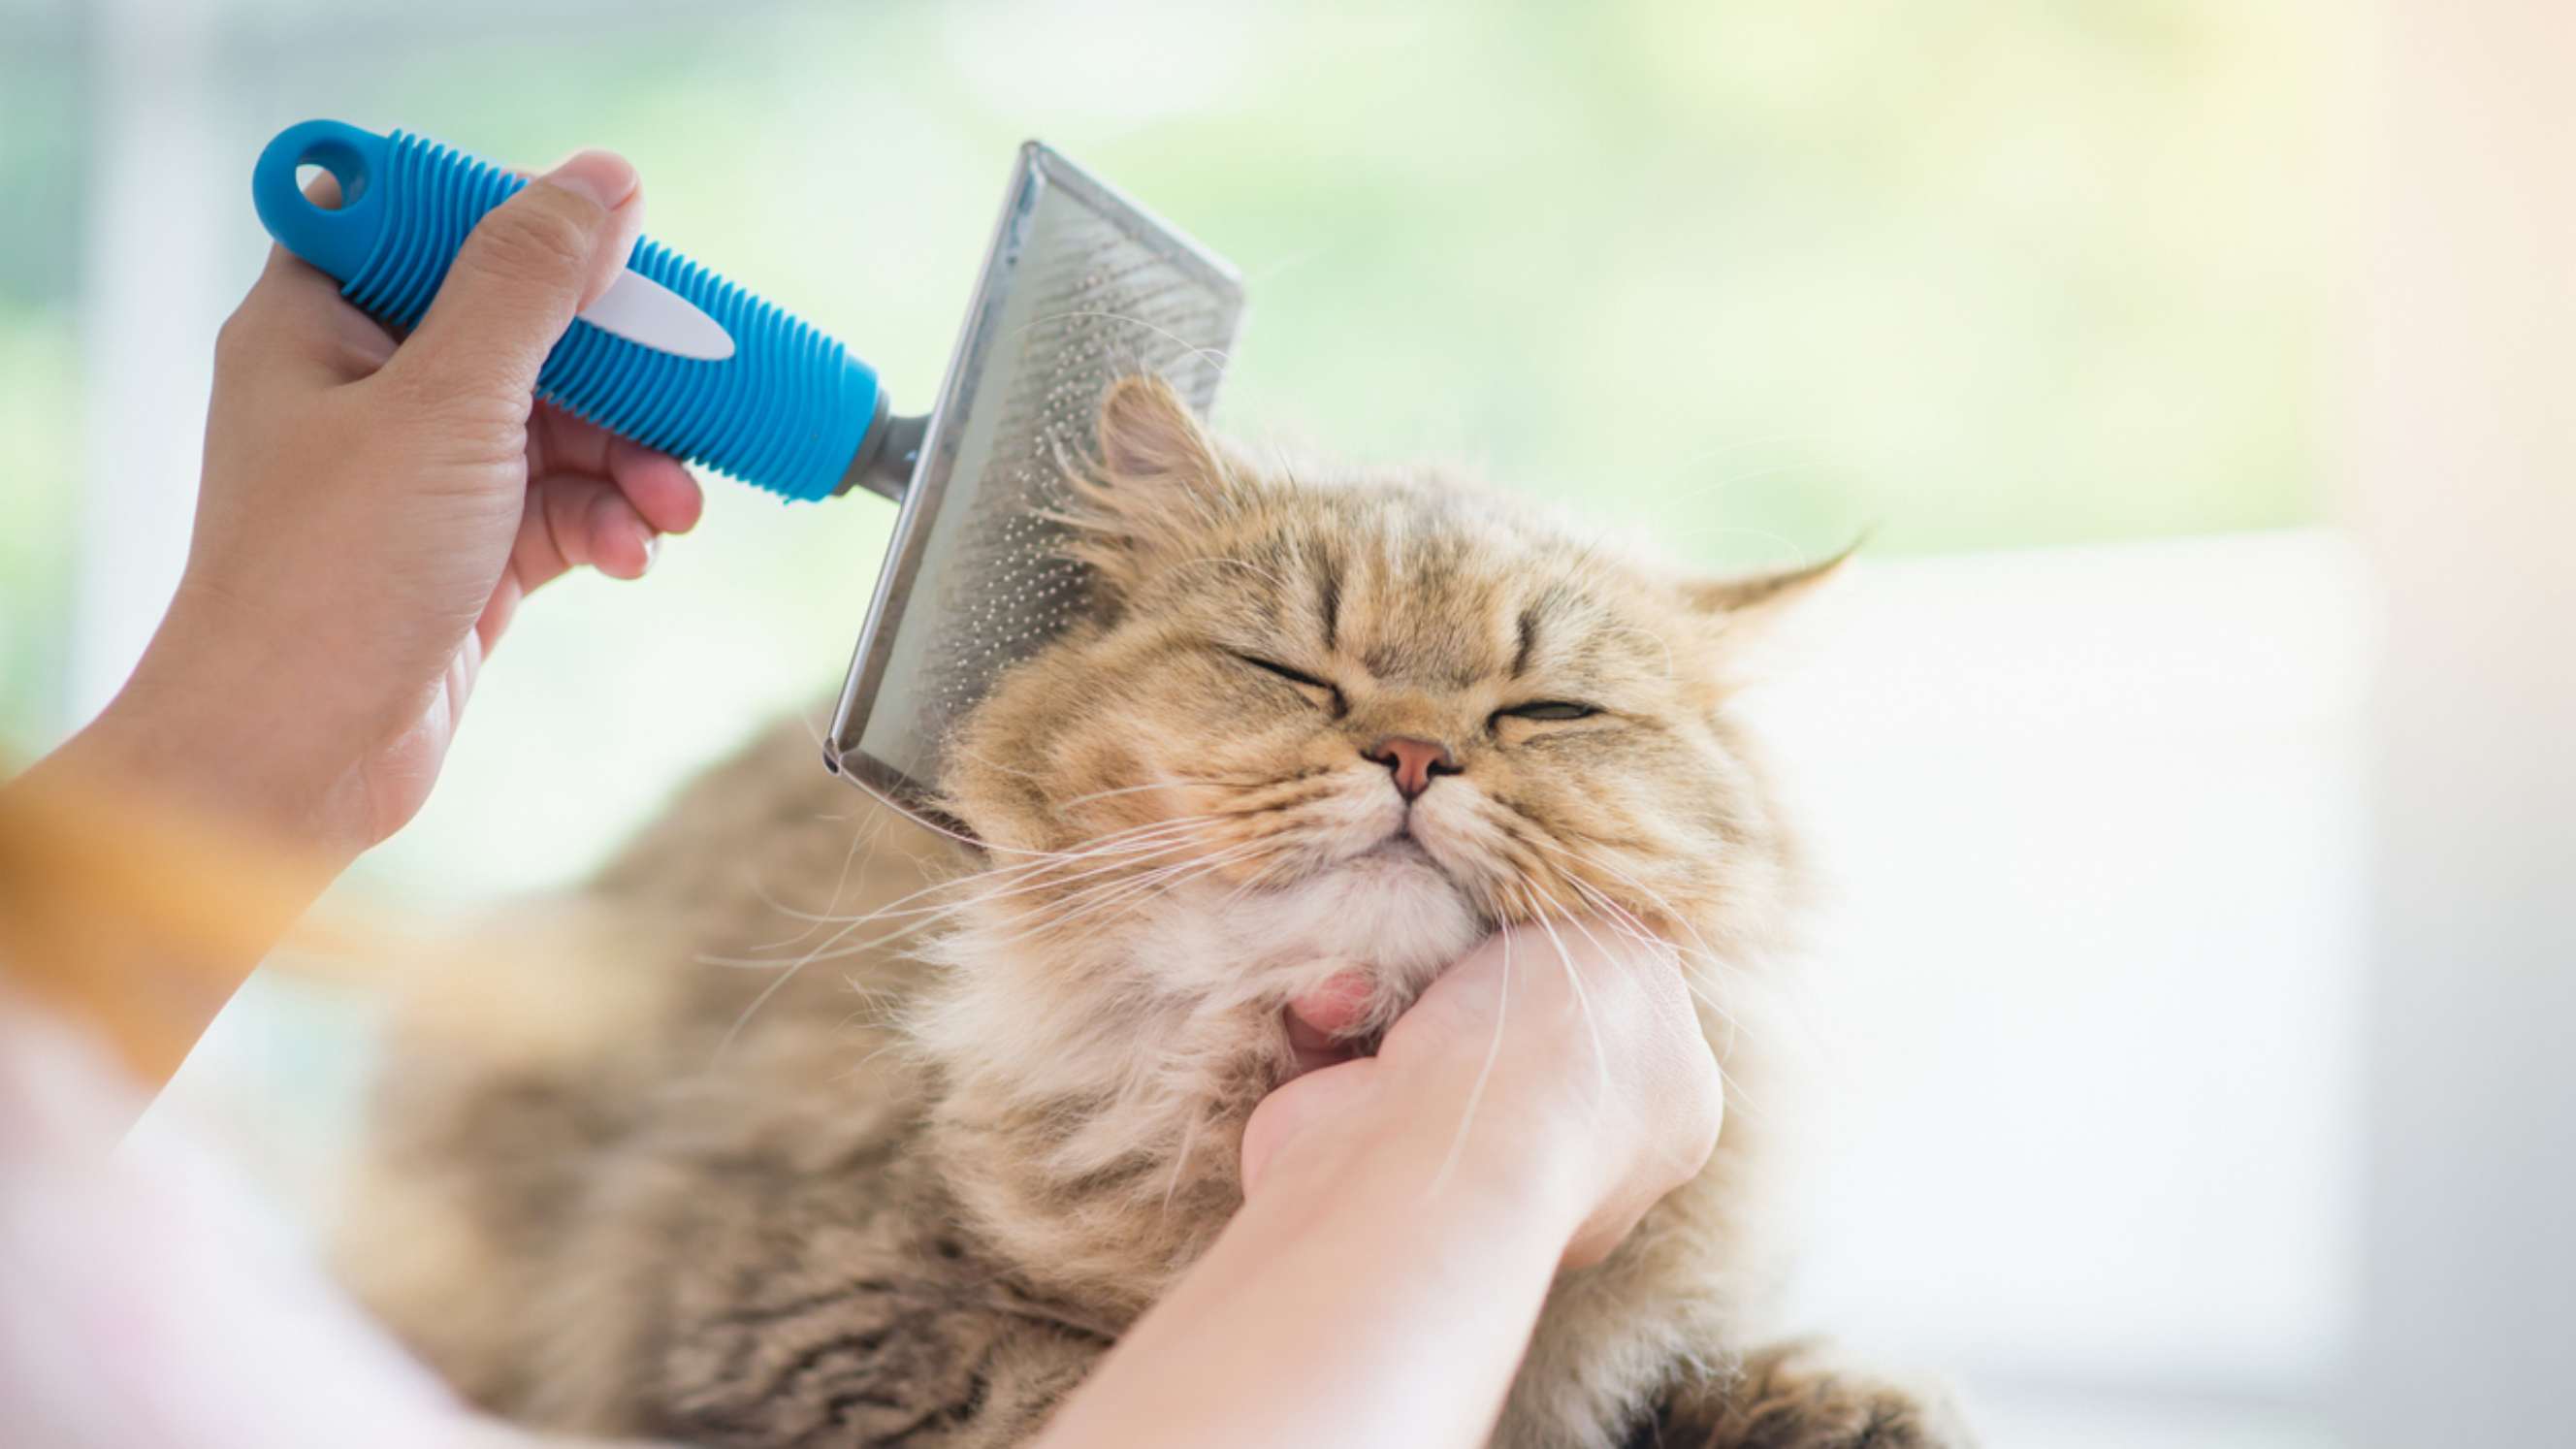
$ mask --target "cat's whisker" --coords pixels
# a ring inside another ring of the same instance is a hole
[[[953,889],[980,877],[968,877],[953,881],[944,881],[914,892],[883,908],[849,917],[835,917],[826,923],[837,925],[837,930],[805,955],[792,959],[759,956],[725,956],[702,952],[694,958],[697,964],[715,967],[791,971],[816,959],[837,959],[895,939],[955,914],[970,902],[959,902],[904,909],[903,902],[942,890]],[[848,949],[840,949],[847,937],[866,925],[897,919],[911,919],[912,923],[886,936]],[[773,909],[788,909],[771,901]],[[755,953],[772,947],[753,947]]]
[[[1198,1113],[1191,1113],[1186,1121],[1182,1138],[1174,1154],[1172,1171],[1167,1182],[1161,1205],[1161,1215],[1167,1219],[1189,1160],[1199,1130],[1201,1119]]]
[[[760,903],[775,913],[808,923],[821,921],[824,917],[788,905],[771,894],[760,880],[757,869],[746,862],[741,870],[744,885]],[[811,926],[795,937],[748,948],[755,951],[767,950],[795,943],[812,934]]]
[[[1012,890],[1062,883],[1045,880],[1048,872],[1109,857],[1146,854],[1162,847],[1163,837],[1180,834],[1216,816],[1198,816],[1155,822],[1104,837],[1081,848],[1047,860],[1002,867],[925,886],[876,910],[846,917],[807,917],[813,919],[858,924],[910,915],[937,915],[985,900],[998,899],[1009,891],[993,893],[966,901],[909,910],[899,909],[911,900],[970,884],[993,884],[999,879]],[[773,907],[794,916],[805,914],[771,901]],[[1105,869],[1118,868],[1115,861]]]
[[[836,1023],[836,1030],[846,1030],[857,1023],[870,1030],[884,1030],[892,1027],[900,1018],[899,1005],[884,991],[870,987],[855,976],[845,972],[842,980],[859,1000],[859,1005]],[[874,1013],[874,1020],[863,1021],[870,1013]]]
[[[1105,870],[1097,869],[1060,881],[1043,881],[989,898],[999,900],[1048,892],[1071,881],[1109,873],[1115,878],[1068,893],[1048,904],[1059,907],[1080,903],[1106,892],[1142,885],[1162,874],[1201,863],[1208,857],[1202,855],[1147,865],[1157,857],[1206,844],[1192,833],[1156,842],[1152,848],[1135,852],[1133,858],[1118,861]]]
[[[825,912],[812,912],[791,906],[773,896],[761,883],[755,871],[746,866],[746,881],[754,896],[775,913],[807,923],[806,929],[794,936],[747,948],[755,953],[785,949],[801,943],[825,926],[839,923],[849,918],[836,910],[858,851],[859,837],[854,836],[850,851],[846,854]]]
[[[1639,941],[1652,944],[1674,956],[1677,963],[1687,961],[1693,953],[1691,949],[1656,931],[1626,906],[1600,887],[1576,875],[1568,874],[1563,877],[1578,894],[1598,912],[1608,917],[1611,923]],[[1687,986],[1689,977],[1686,970],[1683,977]]]
[[[835,1081],[846,1081],[859,1075],[881,1058],[891,1053],[899,1053],[915,1050],[915,1044],[902,1034],[897,1033],[876,1050],[867,1054],[837,1076]]]
[[[1256,854],[1265,847],[1259,841],[1227,847],[1213,856],[1158,868],[1133,881],[1122,883],[1126,889],[1102,900],[1095,900],[1072,913],[1046,923],[1060,927],[1085,916],[1097,914],[1108,905],[1124,905],[1132,898],[1147,898],[1164,893],[1182,883],[1214,872]]]
[[[961,907],[935,909],[925,913],[922,919],[858,947],[844,947],[840,942],[860,924],[854,921],[781,972],[748,1003],[719,1041],[713,1055],[720,1060],[751,1019],[806,966],[817,960],[859,954],[912,933]]]
[[[1152,867],[1138,874],[1101,882],[1050,904],[1056,912],[1025,923],[1018,929],[998,936],[1001,941],[1027,943],[1082,918],[1097,915],[1131,903],[1137,903],[1234,862],[1252,846],[1237,845],[1209,857],[1196,857]],[[1179,848],[1191,842],[1179,842],[1170,848]]]
[[[1060,813],[1081,805],[1104,799],[1152,791],[1180,788],[1188,784],[1201,782],[1186,777],[1180,778],[1164,777],[1134,785],[1092,792],[1075,796],[1060,802],[1056,808]]]
[[[1608,926],[1654,951],[1671,951],[1679,957],[1682,951],[1673,940],[1651,930],[1629,910],[1596,887],[1568,873],[1561,878],[1606,912]],[[1726,1055],[1734,1050],[1736,1035],[1736,1020],[1733,1013],[1718,1005],[1718,1001],[1690,979],[1690,969],[1680,969],[1681,987],[1719,1016],[1718,1020],[1726,1024],[1726,1045],[1718,1054],[1718,1084],[1726,1088],[1726,1099],[1740,1105],[1747,1116],[1762,1116],[1762,1109],[1726,1069]],[[1569,915],[1569,925],[1582,932],[1597,949],[1607,949],[1589,926],[1584,926],[1582,915]],[[1595,1029],[1595,1045],[1600,1037],[1600,1029]],[[1577,990],[1582,990],[1582,982],[1577,982]]]
[[[976,850],[990,854],[1041,859],[1063,858],[1069,853],[1008,846],[995,842],[986,842],[943,825],[907,807],[870,781],[853,774],[844,776],[851,783],[887,809],[899,815],[920,828]]]
[[[1252,786],[1271,782],[1270,777],[1214,777],[1185,775],[1164,777],[1146,783],[1082,794],[1059,802],[1056,807],[1059,812],[1097,800],[1161,789],[1178,788],[1194,785],[1225,786]]]
[[[1247,896],[1270,885],[1275,873],[1290,868],[1289,851],[1280,851],[1273,860],[1263,863],[1247,874],[1245,878],[1217,904],[1218,911],[1229,911]],[[1276,836],[1257,842],[1266,848],[1276,843]]]
[[[1065,882],[1021,881],[970,899],[907,910],[883,909],[853,918],[811,952],[791,963],[700,955],[700,964],[782,970],[789,974],[815,961],[841,959],[883,946],[971,910]],[[847,937],[866,924],[903,917],[913,918],[908,925],[856,945],[843,945]],[[1160,852],[1188,848],[1193,842],[1183,839],[1137,847],[1132,853],[1145,860]],[[1070,878],[1075,879],[1134,868],[1135,860],[1117,860]],[[970,877],[914,892],[903,900],[984,879]],[[1074,894],[1076,900],[1095,887]]]
[[[1718,1067],[1722,1082],[1732,1095],[1741,1097],[1734,1079],[1726,1073],[1723,1057],[1732,1050],[1737,1028],[1735,1017],[1694,981],[1684,963],[1688,953],[1668,937],[1651,929],[1622,905],[1598,889],[1576,879],[1573,883],[1599,910],[1610,929],[1651,950],[1671,957],[1686,992],[1712,1010],[1725,1024],[1729,1039],[1719,1050]]]
[[[1217,908],[1220,912],[1229,911],[1241,904],[1245,898],[1261,888],[1267,878],[1266,874],[1257,871],[1249,875],[1219,902]]]
[[[755,1013],[780,991],[814,957],[808,956],[782,971],[747,1004],[720,1039],[711,1056],[711,1061],[720,1061]]]
[[[1590,1008],[1588,996],[1565,942],[1548,913],[1535,914],[1535,920],[1557,950],[1559,963],[1565,973],[1592,1042],[1596,1068],[1606,1097],[1609,1089],[1608,1053],[1600,1033],[1597,1019]],[[1556,916],[1572,921],[1573,917],[1555,897],[1533,881],[1526,881],[1524,887],[1539,897]]]
[[[1175,877],[1152,882],[1142,894],[1149,896],[1163,894],[1247,860],[1256,859],[1267,847],[1265,842],[1249,842],[1229,849],[1202,862],[1197,869],[1180,871]]]
[[[1127,863],[1129,857],[1148,856],[1182,842],[1202,829],[1223,819],[1220,815],[1202,815],[1162,821],[1116,833],[1052,860],[983,874],[1008,877],[1013,890],[1048,888],[1098,873],[1091,869],[1072,876],[1055,876],[1054,872],[1078,866],[1096,866],[1105,859],[1114,867]]]
[[[1506,932],[1501,939],[1501,988],[1498,994],[1493,1035],[1486,1055],[1471,1088],[1458,1128],[1428,1191],[1435,1196],[1442,1190],[1462,1155],[1491,1074],[1500,1054],[1511,987],[1512,936]]]
[[[1596,870],[1613,877],[1647,900],[1658,912],[1690,935],[1695,946],[1686,946],[1655,933],[1640,920],[1634,924],[1669,947],[1680,950],[1685,964],[1681,973],[1686,989],[1724,1022],[1728,1032],[1727,1049],[1731,1049],[1740,1025],[1733,1013],[1693,979],[1687,963],[1694,954],[1708,966],[1713,981],[1723,979],[1723,960],[1688,917],[1671,906],[1660,894],[1610,862],[1585,856],[1540,836],[1536,843],[1579,867]],[[1561,874],[1599,908],[1635,920],[1633,913],[1602,890],[1569,871]]]
[[[1010,848],[1010,853],[1030,858],[1032,863],[1079,860],[1089,852],[1101,846],[1181,823],[1197,823],[1222,817],[1210,814],[1198,816],[1167,818],[1116,831],[1067,850],[1051,850],[1020,848]]]
[[[801,726],[818,752],[828,749],[826,738],[826,723],[818,713],[807,710],[798,710],[791,715]]]
[[[1723,970],[1725,959],[1699,930],[1689,916],[1677,909],[1661,894],[1630,873],[1606,860],[1586,858],[1542,839],[1541,845],[1556,850],[1579,865],[1600,871],[1637,893],[1665,918],[1677,925],[1690,936],[1699,956],[1715,974]]]
[[[1660,912],[1694,937],[1714,961],[1714,952],[1698,934],[1688,917],[1674,908],[1659,894],[1609,860],[1581,852],[1541,834],[1533,838],[1535,844],[1577,869],[1570,871],[1560,871],[1561,878],[1599,891],[1599,886],[1581,880],[1580,871],[1594,871],[1610,877],[1646,898]]]
[[[751,948],[756,953],[785,949],[800,944],[833,920],[864,841],[871,857],[887,823],[887,817],[872,813],[853,833],[849,848],[845,852],[824,914],[811,914],[790,908],[772,898],[753,873],[750,883],[756,895],[781,913],[806,920],[807,928],[794,936]]]
[[[1733,1053],[1741,1029],[1736,1017],[1692,978],[1686,965],[1678,973],[1686,991],[1725,1023],[1726,1041],[1717,1045],[1717,1067],[1729,1101],[1741,1105],[1749,1116],[1760,1117],[1760,1104],[1744,1091],[1740,1083],[1726,1068],[1725,1059]],[[1644,945],[1676,953],[1686,961],[1688,952],[1638,919],[1634,914],[1599,889],[1570,876],[1570,882],[1606,915],[1609,926]]]

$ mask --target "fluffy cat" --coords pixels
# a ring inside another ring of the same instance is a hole
[[[359,1291],[465,1394],[515,1419],[554,1429],[724,1446],[1023,1444],[1104,1349],[1189,1266],[1237,1206],[1239,1134],[1253,1104],[1294,1070],[1283,1003],[1354,966],[1374,980],[1377,1028],[1497,923],[1589,917],[1680,944],[1731,1102],[1716,1157],[1604,1263],[1559,1279],[1494,1437],[1498,1446],[1957,1446],[1969,1442],[1934,1401],[1755,1335],[1777,1255],[1766,1220],[1766,1140],[1782,1129],[1759,1024],[1796,892],[1796,850],[1728,704],[1745,642],[1828,568],[1714,583],[1684,583],[1550,529],[1502,499],[1430,470],[1295,472],[1222,445],[1157,381],[1129,379],[1103,405],[1096,472],[1072,483],[1077,546],[1096,582],[1085,622],[999,682],[949,748],[942,807],[987,847],[972,854],[823,775],[802,732],[780,729],[697,783],[576,901],[532,913],[479,959],[523,968],[442,970],[407,1008],[341,1258]],[[1416,797],[1394,784],[1389,760],[1435,749]]]

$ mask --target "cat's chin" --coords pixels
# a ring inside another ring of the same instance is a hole
[[[1409,996],[1480,940],[1490,928],[1455,881],[1412,838],[1398,835],[1294,883],[1239,900],[1230,927],[1248,942],[1258,942],[1267,953],[1310,959],[1337,959],[1368,964],[1385,984]]]
[[[1391,835],[1377,844],[1350,857],[1332,869],[1332,873],[1381,874],[1418,868],[1428,869],[1445,883],[1448,877],[1421,843],[1410,834],[1401,833]]]

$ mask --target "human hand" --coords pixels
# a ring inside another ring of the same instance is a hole
[[[1299,1076],[1261,1102],[1246,1129],[1242,1158],[1247,1196],[1258,1196],[1275,1177],[1334,1169],[1333,1157],[1378,1146],[1437,1162],[1441,1175],[1523,1197],[1536,1211],[1557,1213],[1565,1230],[1564,1267],[1582,1267],[1608,1256],[1656,1201],[1699,1171],[1713,1150],[1723,1115],[1721,1081],[1671,948],[1598,923],[1513,927],[1489,939],[1442,975],[1393,1026],[1375,1056],[1327,1065]],[[1328,1038],[1357,1014],[1366,983],[1340,977],[1290,1006],[1292,1031],[1311,1042]]]
[[[637,176],[620,157],[580,152],[487,215],[467,240],[422,325],[401,342],[341,299],[332,280],[280,248],[220,336],[196,526],[186,571],[165,621],[127,690],[101,724],[128,737],[144,757],[175,763],[199,794],[304,848],[342,859],[384,838],[416,813],[436,777],[479,669],[527,593],[577,565],[631,580],[647,570],[659,535],[693,527],[703,503],[697,483],[680,464],[532,400],[537,370],[576,312],[603,292],[626,261],[642,222]]]

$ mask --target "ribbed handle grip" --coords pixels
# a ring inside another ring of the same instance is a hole
[[[687,357],[645,346],[577,319],[550,354],[539,375],[539,395],[609,430],[794,499],[821,499],[838,488],[882,406],[877,374],[830,337],[666,247],[644,238],[636,246],[628,267],[696,306],[731,336],[733,354],[720,360]],[[527,183],[506,171],[404,131],[382,136],[337,122],[311,121],[286,129],[265,148],[253,172],[253,199],[265,227],[280,243],[337,280],[348,300],[389,325],[411,326],[424,315],[468,233],[481,217]],[[344,202],[334,210],[314,206],[296,183],[302,166],[321,166],[338,179]]]

